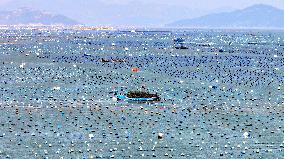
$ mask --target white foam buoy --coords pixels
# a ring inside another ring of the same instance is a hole
[[[54,88],[53,86],[53,90],[60,90],[60,87],[59,86],[55,86]]]
[[[20,68],[24,68],[24,67],[26,64],[27,63],[22,63],[20,66]]]
[[[89,134],[89,139],[93,139],[94,138],[94,134]]]
[[[249,138],[249,133],[248,132],[244,132],[243,135],[244,138]]]
[[[112,99],[115,103],[117,100],[117,98],[116,97],[112,97]]]
[[[162,133],[158,133],[158,139],[163,139],[164,138],[164,134]]]

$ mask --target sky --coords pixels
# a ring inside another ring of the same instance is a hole
[[[256,4],[267,4],[284,10],[284,0],[158,0],[160,1],[154,0],[0,0],[0,10],[13,10],[22,7],[29,7],[49,12],[55,14],[61,14],[78,21],[83,24],[90,25],[138,25],[157,26],[172,22],[177,20],[189,18],[193,18],[213,13],[232,11],[237,9],[241,9]]]

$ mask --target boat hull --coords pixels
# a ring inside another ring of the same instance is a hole
[[[117,98],[118,100],[131,101],[143,102],[152,101],[159,101],[159,98],[158,97],[148,98],[130,98],[126,96],[122,95],[121,95],[117,96]]]

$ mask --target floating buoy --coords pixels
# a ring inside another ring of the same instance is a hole
[[[115,103],[117,100],[117,98],[116,97],[112,97],[112,99]]]
[[[245,138],[249,138],[249,136],[250,136],[248,132],[244,132],[243,137]]]
[[[93,139],[94,138],[94,134],[89,134],[89,139]]]
[[[158,139],[163,139],[164,138],[164,134],[162,133],[158,133]]]
[[[135,67],[130,70],[135,73],[136,73],[140,71],[139,68]]]

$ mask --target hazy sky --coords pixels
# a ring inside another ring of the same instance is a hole
[[[188,18],[192,18],[201,16],[212,13],[231,11],[237,9],[241,9],[256,4],[265,4],[284,9],[284,0],[158,0],[160,1],[154,0],[0,0],[0,10],[10,10],[22,7],[30,7],[50,12],[56,14],[62,14],[85,24],[94,25],[145,25],[156,25],[168,23],[176,20]]]
[[[185,6],[189,8],[199,9],[197,8],[203,9],[205,8],[210,10],[222,7],[239,8],[241,8],[255,4],[266,4],[270,5],[284,9],[284,1],[282,0],[159,0],[161,1],[153,0],[142,0],[140,1],[144,3],[155,4],[178,5],[183,6]],[[138,1],[136,0],[93,0],[91,1],[97,2],[101,2],[107,4],[125,4],[134,3]],[[5,4],[9,2],[13,2],[20,1],[27,2],[27,4],[33,5],[33,3],[43,1],[50,1],[50,0],[0,0],[0,5]],[[57,0],[55,1],[51,0],[51,1],[51,3],[56,1],[60,3],[61,2],[74,3],[78,4],[89,0]],[[50,8],[54,5],[50,4]]]
[[[159,1],[155,0],[143,0],[143,2],[150,3],[154,3],[174,5],[179,5],[186,6],[190,8],[205,8],[212,9],[222,7],[241,8],[255,4],[265,4],[272,5],[276,7],[284,8],[284,1],[282,0],[163,0]],[[135,2],[134,0],[105,0],[107,1],[102,1],[111,4],[115,4],[124,3],[124,4],[128,3]]]

